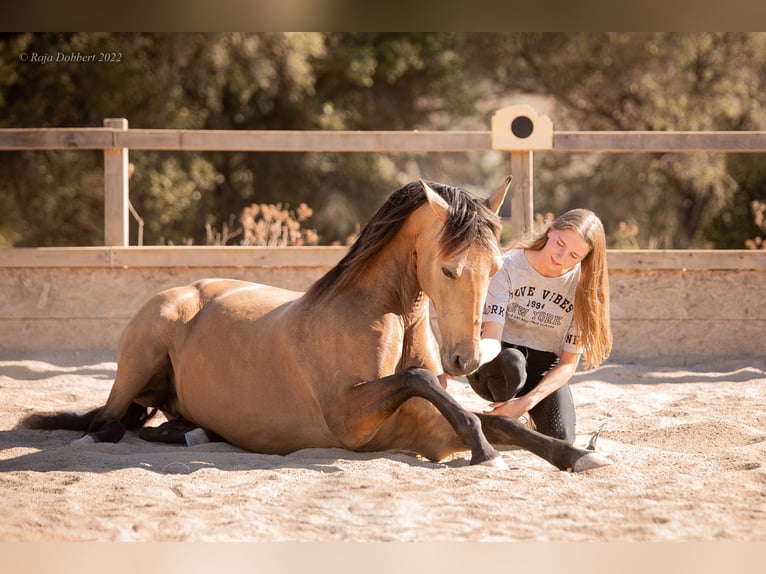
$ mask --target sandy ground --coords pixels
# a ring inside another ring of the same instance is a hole
[[[604,425],[597,448],[615,464],[581,474],[563,473],[523,450],[503,450],[509,471],[469,466],[466,453],[437,464],[398,453],[358,454],[336,449],[308,449],[284,456],[254,454],[220,442],[189,447],[146,443],[130,433],[118,444],[69,446],[77,432],[15,429],[20,417],[33,410],[83,410],[104,403],[117,367],[110,352],[83,351],[29,356],[0,355],[0,541],[574,541],[751,541],[766,541],[766,360],[730,360],[686,367],[612,364],[577,374],[572,386],[578,412],[578,444],[584,447],[593,431]],[[461,378],[450,381],[449,390],[471,409],[484,406]]]

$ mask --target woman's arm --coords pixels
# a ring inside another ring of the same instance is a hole
[[[525,395],[504,402],[492,403],[487,414],[509,416],[516,419],[533,408],[542,400],[560,388],[569,381],[576,370],[580,358],[579,354],[564,351],[561,355],[559,363],[545,375],[534,389]]]

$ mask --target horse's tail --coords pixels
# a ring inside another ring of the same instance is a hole
[[[55,430],[59,429],[68,430],[87,430],[93,420],[100,412],[102,408],[97,408],[83,414],[78,414],[70,412],[40,413],[33,413],[23,418],[19,424],[20,427],[39,430]]]
[[[101,412],[103,408],[96,408],[83,414],[68,412],[33,413],[23,418],[18,427],[38,430],[73,430],[90,431],[93,422]],[[125,428],[132,430],[139,428],[157,413],[156,407],[150,410],[143,406],[133,402],[121,420]]]

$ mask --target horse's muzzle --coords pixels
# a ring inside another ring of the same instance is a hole
[[[475,371],[479,366],[479,361],[478,356],[459,354],[461,353],[454,353],[446,357],[443,357],[442,359],[446,372],[452,375],[461,376],[469,374]]]

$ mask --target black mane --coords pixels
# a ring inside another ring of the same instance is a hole
[[[348,252],[337,265],[312,285],[307,294],[310,298],[335,294],[354,282],[373,262],[376,256],[395,236],[408,216],[427,201],[422,185],[419,181],[413,181],[391,193],[365,226]],[[439,240],[439,247],[444,255],[460,252],[476,242],[489,249],[494,249],[500,228],[499,218],[486,205],[485,201],[473,197],[464,189],[428,181],[427,184],[449,203],[448,218]]]

